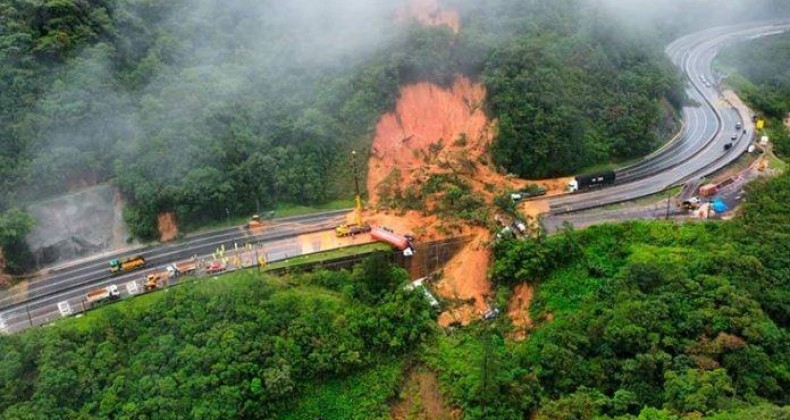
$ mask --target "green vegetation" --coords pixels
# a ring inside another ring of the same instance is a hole
[[[780,34],[737,44],[722,52],[719,66],[732,73],[726,80],[749,105],[767,118],[765,134],[769,136],[774,146],[774,151],[780,159],[790,160],[790,130],[782,123],[790,114],[790,70],[786,65],[790,57],[790,34]]]
[[[681,106],[684,96],[676,71],[663,55],[660,45],[639,39],[634,33],[624,37],[623,28],[601,18],[599,7],[576,1],[522,4],[499,1],[492,12],[480,11],[483,28],[503,26],[497,21],[502,15],[525,16],[508,29],[513,31],[505,41],[495,47],[486,62],[482,76],[489,93],[488,107],[499,123],[499,135],[492,151],[495,162],[510,172],[526,177],[545,177],[570,174],[584,167],[614,160],[623,160],[647,154],[660,144],[660,136],[671,132],[673,127],[667,125],[665,116]],[[534,13],[521,15],[526,9]]]
[[[22,334],[0,337],[0,352],[4,355],[0,364],[0,417],[7,418],[238,418],[315,418],[316,410],[323,408],[335,418],[362,418],[387,412],[386,400],[395,396],[402,373],[401,359],[433,332],[432,311],[421,292],[406,292],[401,287],[407,279],[405,271],[388,266],[382,258],[372,258],[352,271],[324,272],[275,280],[246,272],[188,284],[96,310],[79,319],[69,319],[48,328],[30,330]]]
[[[492,276],[500,287],[510,287],[526,280],[536,289],[530,316],[539,323],[524,343],[502,339],[510,329],[507,318],[442,337],[425,358],[439,373],[444,391],[471,418],[523,418],[537,412],[539,418],[677,418],[697,412],[713,418],[782,418],[789,409],[776,407],[790,404],[786,391],[790,385],[790,357],[786,350],[790,342],[790,212],[790,173],[749,187],[744,214],[731,223],[686,223],[640,222],[592,227],[583,231],[570,230],[556,236],[497,242]]]
[[[387,251],[391,250],[391,245],[380,243],[372,243],[363,245],[347,247],[321,252],[303,255],[285,260],[274,262],[266,266],[265,271],[286,268],[295,268],[302,265],[323,262],[351,256],[358,256],[381,251]]]
[[[0,250],[2,253],[0,259],[5,259],[6,269],[9,273],[16,274],[20,274],[32,267],[32,257],[24,239],[32,228],[33,222],[29,215],[22,210],[14,208],[4,213],[0,213]]]

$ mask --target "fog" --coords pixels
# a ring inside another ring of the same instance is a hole
[[[676,36],[680,33],[691,32],[713,26],[738,23],[744,21],[775,18],[779,15],[786,15],[790,9],[790,2],[785,0],[661,0],[656,1],[646,0],[589,0],[591,4],[602,6],[613,16],[629,26],[649,31],[662,31],[667,34]]]
[[[394,19],[406,0],[176,0],[172,2],[131,1],[121,3],[114,12],[111,34],[81,51],[79,57],[53,69],[56,80],[38,103],[30,148],[33,152],[28,185],[39,196],[86,185],[130,171],[168,182],[178,182],[194,168],[204,166],[222,167],[217,163],[228,156],[216,144],[227,144],[246,157],[250,149],[267,150],[273,145],[296,141],[291,138],[300,133],[328,139],[337,123],[326,114],[338,92],[351,90],[350,71],[376,54],[385,54],[406,28]],[[663,1],[637,0],[585,0],[603,20],[613,16],[631,27],[659,34],[661,43],[679,35],[709,26],[773,16],[788,9],[786,0],[685,0]],[[463,12],[475,13],[517,0],[494,0],[489,4],[475,0],[445,0]],[[519,16],[491,16],[492,21],[517,21]],[[527,12],[541,1],[537,0],[517,5]],[[489,35],[478,31],[481,39]],[[233,123],[241,117],[245,123]]]

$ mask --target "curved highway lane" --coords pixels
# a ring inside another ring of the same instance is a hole
[[[614,186],[602,189],[554,197],[549,200],[551,215],[583,210],[629,200],[657,193],[690,179],[707,175],[729,164],[745,152],[754,136],[755,131],[748,115],[740,115],[736,109],[725,102],[712,74],[711,65],[719,50],[726,45],[790,30],[790,22],[770,23],[765,22],[710,29],[684,37],[672,43],[666,50],[671,60],[683,71],[689,82],[687,92],[690,100],[699,106],[688,106],[683,109],[684,126],[679,138],[637,164],[617,171],[619,182]],[[736,132],[735,125],[742,122],[744,131],[739,131],[731,149],[724,151],[724,144],[731,142],[731,136]]]

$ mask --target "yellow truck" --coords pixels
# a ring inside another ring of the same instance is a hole
[[[132,271],[144,267],[145,265],[145,259],[141,256],[132,257],[123,259],[114,259],[109,262],[110,266],[110,270],[112,274],[119,274],[119,273]]]

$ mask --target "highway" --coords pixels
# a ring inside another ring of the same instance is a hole
[[[711,69],[711,65],[721,47],[734,43],[787,31],[790,27],[790,22],[772,23],[768,24],[763,22],[710,29],[680,38],[668,46],[665,51],[674,64],[681,69],[688,82],[687,93],[692,104],[683,108],[683,127],[679,135],[662,148],[635,164],[616,171],[617,180],[614,186],[601,189],[558,196],[549,199],[550,212],[549,216],[579,211],[630,200],[657,193],[690,179],[704,176],[723,168],[744,153],[753,139],[755,131],[749,115],[725,102]],[[724,150],[724,145],[730,142],[738,122],[743,124],[743,131],[738,130],[737,139],[730,150]]]
[[[668,187],[718,170],[745,152],[754,134],[754,128],[745,110],[739,111],[723,102],[710,67],[719,49],[726,44],[788,30],[790,23],[774,24],[763,23],[716,28],[681,38],[667,47],[666,53],[688,78],[688,97],[697,105],[683,108],[684,125],[681,133],[661,149],[635,164],[618,170],[618,184],[608,188],[549,198],[551,214],[558,215],[630,200],[662,191]],[[0,331],[11,333],[35,325],[42,325],[60,317],[59,303],[68,301],[74,312],[78,312],[87,290],[112,284],[118,285],[123,297],[133,292],[122,285],[140,284],[148,273],[162,271],[163,265],[196,257],[203,258],[222,246],[228,249],[255,243],[270,262],[302,253],[302,248],[294,241],[298,235],[330,229],[344,220],[347,210],[275,220],[263,228],[249,231],[239,227],[218,230],[190,236],[177,242],[98,256],[68,266],[50,270],[39,278],[0,293]],[[146,259],[147,269],[111,277],[108,264],[109,259],[142,254]],[[746,131],[741,133],[731,149],[725,152],[723,145],[729,142],[737,122],[742,122]]]
[[[348,210],[335,211],[273,220],[261,228],[250,230],[239,227],[228,228],[194,235],[173,243],[148,247],[119,254],[106,254],[87,259],[66,267],[51,269],[40,277],[30,281],[20,287],[11,288],[0,293],[0,330],[10,333],[35,325],[42,325],[61,316],[57,304],[68,300],[75,312],[81,311],[81,303],[87,291],[112,284],[124,285],[135,280],[141,287],[146,274],[162,271],[167,264],[191,259],[196,256],[200,258],[210,255],[222,246],[229,250],[247,244],[256,244],[267,261],[277,261],[302,253],[302,246],[295,241],[296,237],[303,234],[327,230],[343,222]],[[146,260],[146,268],[124,274],[110,275],[108,261],[114,258],[141,254]],[[131,291],[119,286],[122,296],[128,295]]]

